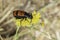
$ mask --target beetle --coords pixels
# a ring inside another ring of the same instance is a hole
[[[17,19],[26,19],[27,18],[32,19],[33,17],[31,13],[28,13],[24,11],[19,10],[15,10],[14,12],[13,10],[13,16]]]

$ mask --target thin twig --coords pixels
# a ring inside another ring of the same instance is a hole
[[[0,34],[0,39],[3,40],[3,39]]]
[[[60,40],[60,32],[58,31],[56,31],[56,34],[57,40]]]
[[[11,19],[4,23],[2,26],[6,25],[12,22],[13,22],[14,18],[11,18]]]
[[[13,6],[7,13],[5,16],[4,15],[0,21],[1,24],[9,15],[14,8]]]
[[[0,17],[4,15],[8,10],[10,10],[12,5],[8,5],[8,7],[1,13]]]

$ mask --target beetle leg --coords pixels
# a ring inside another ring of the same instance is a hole
[[[22,18],[20,22],[20,25],[23,20]]]
[[[29,22],[26,17],[25,20],[27,20]]]

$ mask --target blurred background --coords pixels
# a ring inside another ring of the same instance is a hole
[[[16,9],[27,11],[25,12],[31,13],[35,10],[39,11],[41,14],[41,18],[39,24],[34,25],[33,24],[31,28],[22,27],[20,28],[18,33],[19,37],[18,40],[60,40],[60,0],[0,0],[0,40],[13,40],[14,35],[16,30],[16,26],[14,20],[13,14],[13,10],[18,10]],[[42,27],[40,23],[43,22],[44,20],[44,27]]]

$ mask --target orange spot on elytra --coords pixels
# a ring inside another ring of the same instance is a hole
[[[13,14],[13,16],[16,16],[16,11],[14,11]]]
[[[24,16],[24,12],[20,12],[19,10],[18,15],[19,16]]]

